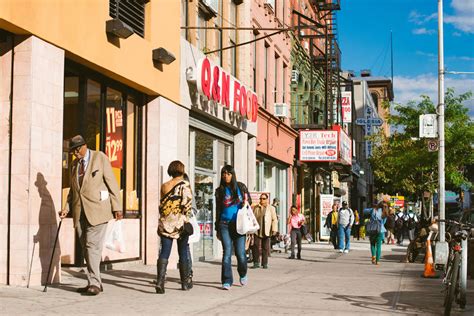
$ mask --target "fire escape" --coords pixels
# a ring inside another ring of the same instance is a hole
[[[314,102],[313,90],[311,87],[310,96],[311,112],[309,116],[308,124],[293,124],[295,129],[307,128],[326,129],[335,124],[341,124],[340,119],[341,108],[340,95],[341,79],[340,75],[341,71],[341,52],[338,44],[336,11],[340,11],[340,0],[312,0],[311,3],[318,13],[318,21],[313,20],[297,11],[292,11],[297,17],[297,35],[300,40],[309,39],[309,56],[311,60],[311,65],[315,71],[322,70],[324,77],[324,109]],[[311,82],[310,86],[313,87],[314,80],[313,75],[313,71],[311,71]],[[322,113],[322,121],[319,119]]]

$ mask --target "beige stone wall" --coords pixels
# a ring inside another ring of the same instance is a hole
[[[15,37],[13,105],[13,121],[12,140],[11,202],[10,285],[26,285],[29,268],[34,247],[33,264],[31,275],[31,285],[37,285],[45,282],[58,226],[58,212],[61,208],[61,163],[63,112],[63,93],[64,51],[34,36],[28,37]],[[60,254],[60,245],[58,244],[55,253],[56,260],[50,278],[56,281],[60,278],[59,258]]]

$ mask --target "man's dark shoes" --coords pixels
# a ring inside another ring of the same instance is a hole
[[[89,287],[90,286],[84,286],[86,287],[78,288],[76,291],[79,293],[86,293],[88,291]]]
[[[253,262],[253,266],[252,264],[251,269],[258,269],[260,266],[259,262]]]
[[[88,291],[90,287],[91,286],[84,286],[86,287],[79,288],[75,291],[82,294],[87,293],[88,293]],[[103,292],[103,287],[101,284],[100,288],[100,292]]]
[[[86,293],[88,295],[94,296],[98,295],[101,291],[102,290],[98,287],[94,285],[90,285]]]
[[[288,257],[288,259],[295,259],[295,256],[294,255],[290,255],[292,256]]]

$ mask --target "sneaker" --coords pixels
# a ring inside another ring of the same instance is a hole
[[[345,249],[344,252],[345,253],[349,253],[349,249]]]
[[[222,286],[222,290],[230,290],[231,286],[230,284],[226,283],[225,282]]]
[[[264,265],[262,265],[263,270],[264,269],[268,269],[268,265],[266,264]]]
[[[240,283],[242,286],[246,286],[248,284],[248,280],[247,276],[242,277],[240,279]]]
[[[342,249],[337,250],[341,253],[343,253],[345,251]]]

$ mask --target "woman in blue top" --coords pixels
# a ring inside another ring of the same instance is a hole
[[[222,289],[229,290],[233,283],[233,278],[231,262],[232,250],[232,245],[235,249],[235,254],[237,258],[238,266],[238,271],[240,278],[240,284],[244,287],[247,283],[247,260],[245,250],[246,236],[238,234],[236,230],[236,221],[238,211],[246,201],[251,205],[252,202],[246,186],[242,183],[238,182],[236,177],[234,167],[227,165],[222,168],[220,185],[216,190],[215,194],[216,200],[216,220],[215,225],[217,234],[217,238],[221,241],[223,249],[222,267],[221,272]]]
[[[371,221],[375,220],[379,222],[381,228],[379,233],[370,235],[371,252],[372,258],[372,264],[378,265],[380,260],[381,254],[382,240],[383,242],[386,230],[384,226],[386,220],[386,216],[388,208],[387,204],[383,202],[379,202],[377,206],[373,208],[371,215]]]

